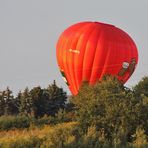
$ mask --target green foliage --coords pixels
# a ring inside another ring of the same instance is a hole
[[[59,113],[56,113],[54,117],[52,118],[53,120],[52,121],[54,124],[59,123],[67,122],[71,121],[71,117],[69,113],[68,112],[67,113],[65,109],[61,109],[57,112]]]
[[[33,104],[32,109],[32,115],[36,117],[40,116],[38,117],[40,117],[44,115],[45,113],[44,109],[45,103],[45,98],[43,94],[43,88],[42,90],[40,86],[37,87],[34,87],[34,88],[30,90],[30,94],[32,99]]]
[[[55,115],[55,113],[57,113],[60,108],[64,108],[65,106],[66,101],[67,97],[66,92],[64,92],[62,88],[57,87],[55,80],[52,85],[49,85],[47,89],[44,90],[44,94],[46,97],[47,98],[44,105],[45,111],[48,115]]]
[[[17,101],[12,94],[12,92],[8,87],[6,90],[0,93],[0,108],[1,106],[0,111],[0,115],[13,115],[18,114],[18,110]]]
[[[4,113],[4,110],[5,106],[4,108],[5,104],[5,101],[2,93],[0,96],[0,115],[1,117]]]
[[[36,126],[41,127],[47,125],[55,123],[54,122],[54,117],[44,115],[43,117],[36,119],[36,117],[33,121],[35,122],[30,123],[34,126]]]
[[[33,100],[28,88],[26,88],[23,93],[19,94],[20,98],[20,102],[19,109],[20,114],[30,116],[34,116],[34,108],[35,108]]]
[[[27,88],[23,91],[18,93],[16,97],[15,98],[12,94],[12,91],[8,88],[4,91],[0,93],[0,116],[5,115],[22,115],[36,117],[36,118],[41,117],[45,115],[50,115],[54,116],[58,111],[60,109],[66,108],[65,107],[65,105],[67,97],[66,92],[64,92],[62,88],[60,88],[57,86],[55,80],[52,84],[47,87],[49,88],[43,89],[39,86],[34,88],[30,90]]]
[[[85,133],[82,137],[82,141],[83,145],[84,145],[89,148],[90,147],[92,147],[97,148],[101,145],[99,140],[98,133],[95,126],[90,126],[92,127],[88,127],[86,134]]]
[[[29,127],[30,123],[30,119],[28,117],[22,116],[4,116],[0,117],[0,131],[4,130],[8,130],[18,128],[25,128]]]
[[[133,88],[135,95],[139,97],[141,95],[146,95],[144,96],[148,97],[148,77],[143,77],[145,78],[141,78],[143,79]]]
[[[129,89],[125,89],[121,83],[115,78],[110,77],[106,77],[105,79],[93,86],[90,86],[85,82],[82,86],[80,90],[78,95],[74,97],[73,98],[72,100],[75,106],[75,112],[77,117],[77,121],[79,121],[81,125],[81,126],[84,130],[85,131],[89,126],[94,125],[96,126],[98,131],[102,130],[104,131],[105,139],[111,141],[115,141],[120,144],[122,141],[122,146],[124,143],[132,141],[132,136],[135,132],[137,127],[141,125],[144,130],[148,131],[146,124],[148,120],[147,116],[148,114],[148,110],[145,108],[148,108],[147,104],[143,104],[144,100],[141,98],[138,99],[134,97],[134,93],[130,90]]]
[[[34,127],[38,126],[36,127],[41,127],[47,125],[55,123],[57,120],[50,116],[43,116],[42,118],[38,118],[37,120],[37,118],[25,116],[24,115],[22,116],[1,116],[0,119],[0,131],[15,129],[21,129]]]
[[[66,104],[67,96],[63,89],[58,87],[55,82],[44,89],[38,86],[30,90],[27,88],[23,91],[18,93],[16,97],[12,96],[12,91],[8,88],[4,91],[0,93],[0,147],[38,147],[45,148],[43,147],[64,148],[108,148],[112,147],[119,148],[127,148],[129,147],[144,148],[148,147],[148,98],[147,93],[148,89],[147,76],[135,86],[133,90],[127,89],[114,77],[107,76],[100,82],[93,86],[89,86],[87,82],[83,83],[78,95],[72,97],[72,98],[68,104]]]

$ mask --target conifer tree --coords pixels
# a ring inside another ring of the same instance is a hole
[[[20,98],[21,98],[20,103],[20,109],[19,107],[20,114],[24,114],[29,116],[34,115],[33,110],[34,105],[33,107],[33,101],[28,88],[26,88],[22,94]]]
[[[65,106],[66,101],[67,97],[66,92],[63,91],[63,89],[58,87],[55,81],[54,79],[53,84],[49,85],[47,89],[44,90],[44,97],[46,97],[45,110],[46,113],[50,115],[55,115],[55,113],[57,113],[60,108],[64,108]]]
[[[16,101],[13,95],[12,96],[12,92],[9,88],[8,86],[7,88],[3,93],[4,107],[4,115],[13,115],[18,113],[18,109],[16,105]]]
[[[4,115],[4,109],[5,103],[4,96],[4,92],[1,92],[0,95],[0,116]]]

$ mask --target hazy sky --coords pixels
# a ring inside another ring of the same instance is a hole
[[[79,0],[0,0],[0,90],[5,89],[8,85],[15,93],[23,89],[27,86],[31,87],[40,85],[42,87],[46,87],[55,79],[58,85],[62,87],[69,93],[68,89],[62,78],[57,65],[56,58],[56,49],[55,49],[57,40],[61,32],[69,26],[75,23],[82,21],[99,21],[113,24],[127,32],[132,37],[136,44],[139,50],[139,62],[136,70],[126,85],[130,87],[134,85],[144,76],[148,76],[148,0]]]

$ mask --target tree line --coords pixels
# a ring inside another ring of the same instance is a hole
[[[57,86],[55,81],[45,89],[39,87],[35,87],[30,90],[27,88],[23,91],[18,93],[15,98],[9,88],[2,92],[0,96],[0,115],[3,117],[0,117],[0,130],[7,130],[17,128],[29,128],[32,126],[32,122],[35,126],[54,125],[52,126],[61,125],[67,123],[76,123],[76,124],[70,133],[67,129],[63,131],[60,129],[54,132],[55,134],[56,140],[60,146],[58,147],[69,147],[65,144],[66,139],[72,138],[72,142],[70,142],[70,147],[87,147],[92,148],[119,147],[134,147],[134,146],[147,148],[148,144],[148,77],[144,77],[137,85],[130,89],[126,87],[121,83],[114,77],[109,76],[105,76],[101,81],[97,82],[94,86],[90,86],[87,82],[83,82],[80,88],[79,93],[75,96],[71,96],[67,103],[67,95],[62,88],[60,88]],[[26,115],[24,116],[14,116],[16,115]],[[6,116],[8,115],[14,115],[12,116]],[[55,148],[57,144],[56,142]]]
[[[53,115],[59,111],[57,110],[64,108],[67,98],[66,92],[61,88],[57,86],[57,85],[54,79],[53,83],[46,88],[43,89],[39,86],[35,87],[30,90],[27,87],[24,91],[20,91],[14,98],[13,93],[9,88],[8,86],[6,90],[0,92],[0,116],[4,115],[8,116],[9,115],[24,115],[28,116],[41,117],[45,115]]]

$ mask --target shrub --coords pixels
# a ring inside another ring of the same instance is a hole
[[[41,118],[36,119],[34,123],[33,124],[33,125],[41,127],[42,126],[48,125],[52,123],[53,121],[53,117],[49,116],[45,116],[47,115],[44,116]]]
[[[30,119],[28,117],[24,116],[1,116],[0,119],[0,130],[6,130],[18,128],[28,128],[30,125]]]

